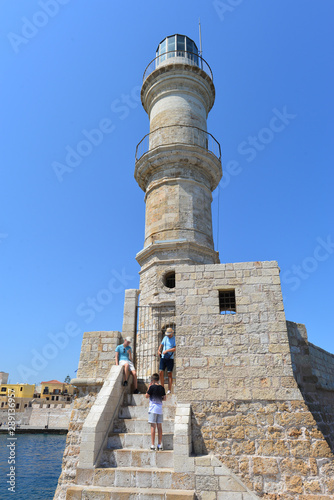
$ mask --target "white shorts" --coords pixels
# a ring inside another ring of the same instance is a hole
[[[119,360],[119,365],[122,366],[126,364],[127,362],[129,365],[129,367],[130,371],[134,371],[135,369],[134,365],[133,365],[132,361],[128,360],[129,361],[122,360],[120,362]]]
[[[163,416],[164,415],[155,413],[149,412],[148,413],[148,422],[153,424],[156,423],[161,424],[163,421]]]

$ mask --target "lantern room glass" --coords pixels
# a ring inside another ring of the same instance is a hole
[[[156,60],[156,64],[157,66],[167,59],[175,57],[179,57],[186,58],[194,65],[199,66],[199,54],[198,49],[194,41],[189,38],[185,35],[175,34],[164,39],[159,45],[156,52],[157,59]]]

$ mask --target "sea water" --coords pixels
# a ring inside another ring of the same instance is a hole
[[[65,446],[66,438],[65,434],[60,435],[56,434],[16,434],[12,437],[7,434],[0,434],[0,500],[51,500],[53,499],[61,469],[62,458]],[[8,489],[14,483],[15,492]],[[6,482],[12,479],[12,483]],[[10,469],[10,467],[15,467],[15,469]]]

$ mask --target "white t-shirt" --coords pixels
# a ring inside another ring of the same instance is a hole
[[[149,388],[147,392],[150,396],[149,409],[149,413],[163,414],[162,407],[162,398],[166,395],[165,390],[163,386],[158,384],[152,384]]]

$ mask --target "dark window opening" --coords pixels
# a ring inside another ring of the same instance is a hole
[[[219,291],[219,302],[220,314],[235,314],[236,312],[235,290],[228,290],[226,291]]]
[[[7,391],[6,387],[2,387],[1,390],[1,392],[6,392]]]
[[[169,288],[175,288],[175,271],[166,273],[165,277],[164,278],[164,285]]]
[[[16,409],[19,409],[20,405],[18,402],[16,405]]]

